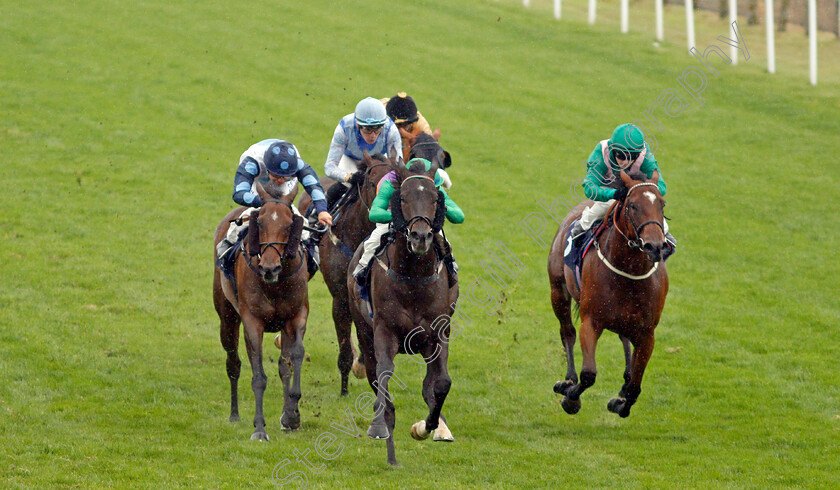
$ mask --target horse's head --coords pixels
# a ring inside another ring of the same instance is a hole
[[[642,249],[654,263],[662,260],[668,248],[665,239],[663,222],[665,201],[658,188],[659,175],[656,170],[649,180],[640,175],[640,181],[631,177],[623,170],[620,176],[628,192],[622,204],[622,211],[625,217],[628,237],[631,241],[631,245]]]
[[[392,220],[395,228],[405,234],[410,252],[420,255],[426,254],[430,249],[433,242],[433,235],[442,228],[445,209],[444,196],[435,186],[434,178],[438,168],[436,164],[423,159],[409,160],[410,168],[402,167],[397,169],[399,184],[391,199]]]
[[[366,150],[363,153],[363,158],[358,165],[359,173],[350,182],[352,186],[358,186],[361,198],[369,209],[377,193],[377,185],[384,176],[396,167],[396,163],[393,157],[389,160],[381,155],[370,156]]]
[[[263,204],[258,213],[250,218],[247,242],[248,253],[252,257],[256,257],[258,264],[256,268],[263,280],[268,283],[273,283],[277,281],[285,264],[292,261],[298,252],[303,225],[303,219],[293,213],[291,203],[292,197],[284,196],[279,199],[273,198],[261,185],[257,184],[257,191]]]
[[[410,151],[409,160],[415,158],[423,158],[435,164],[440,168],[448,168],[452,164],[449,152],[442,149],[438,142],[433,136],[426,133],[420,133],[417,137]]]

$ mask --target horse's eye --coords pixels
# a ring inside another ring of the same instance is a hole
[[[637,208],[636,204],[631,202],[627,204],[628,208],[631,209],[636,210]]]

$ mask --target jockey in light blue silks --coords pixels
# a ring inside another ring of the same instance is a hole
[[[333,135],[324,169],[327,176],[342,184],[332,186],[328,192],[327,201],[330,206],[337,201],[350,185],[349,182],[352,175],[358,171],[358,164],[363,158],[363,152],[367,151],[369,155],[395,156],[402,163],[402,144],[399,130],[387,115],[384,105],[377,99],[369,97],[362,100],[356,105],[355,112],[344,116],[339,122]]]

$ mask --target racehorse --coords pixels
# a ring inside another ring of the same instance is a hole
[[[220,334],[222,346],[227,353],[227,372],[231,385],[231,423],[239,420],[237,387],[241,364],[238,354],[239,324],[243,324],[246,347],[253,374],[252,381],[256,407],[252,440],[268,441],[263,412],[263,397],[267,382],[262,360],[263,332],[281,332],[282,355],[278,362],[279,373],[284,385],[284,403],[281,428],[295,430],[301,425],[298,404],[301,397],[301,366],[304,356],[303,341],[309,309],[307,284],[308,276],[300,243],[303,219],[292,212],[291,202],[293,195],[275,199],[258,183],[257,191],[263,204],[259,211],[251,214],[247,236],[236,260],[233,282],[223,275],[218,267],[214,268],[213,299],[220,321]],[[214,243],[218,243],[224,236],[231,220],[239,218],[246,207],[240,207],[228,213],[215,231]]]
[[[388,387],[389,381],[394,375],[394,359],[397,353],[421,354],[427,366],[422,392],[429,409],[427,418],[414,424],[410,431],[413,438],[421,441],[434,432],[436,441],[451,441],[452,437],[440,412],[451,385],[447,367],[450,329],[449,320],[458,297],[458,285],[449,288],[447,271],[434,252],[433,237],[442,227],[445,214],[444,196],[435,187],[433,180],[438,166],[433,163],[429,171],[413,171],[401,166],[396,169],[399,183],[391,199],[392,223],[397,231],[395,240],[372,264],[370,289],[373,318],[363,314],[352,272],[363,251],[363,246],[358,247],[347,273],[346,283],[350,296],[350,305],[360,347],[363,353],[368,381],[376,394],[375,415],[367,433],[373,439],[387,439],[387,458],[390,465],[397,465],[394,447],[395,408]]]
[[[668,278],[663,258],[668,246],[665,240],[663,225],[665,202],[657,187],[658,172],[654,172],[651,180],[635,180],[622,171],[620,176],[628,191],[626,198],[612,207],[605,220],[611,219],[611,224],[593,244],[594,252],[586,255],[581,267],[579,288],[573,271],[563,262],[568,230],[581,213],[586,204],[579,205],[564,218],[550,250],[548,265],[552,306],[561,326],[561,336],[567,359],[566,379],[555,383],[554,392],[564,395],[561,405],[568,414],[575,414],[580,410],[580,394],[596,382],[595,348],[603,329],[617,333],[622,341],[625,357],[624,383],[617,397],[608,402],[608,410],[622,417],[628,416],[641,391],[642,377],[654,347],[654,331],[659,322],[668,290]],[[580,342],[583,358],[579,382],[575,368],[574,355],[575,331],[571,317],[571,298],[580,306]]]
[[[322,236],[319,246],[322,274],[332,297],[332,314],[339,346],[338,365],[341,376],[341,396],[348,395],[348,377],[351,367],[358,378],[365,378],[363,362],[354,355],[351,336],[351,320],[346,282],[347,270],[354,251],[374,229],[374,225],[368,218],[369,208],[375,197],[377,184],[382,177],[392,169],[393,163],[380,156],[371,157],[365,152],[359,169],[360,173],[351,181],[352,187],[347,192],[348,202],[340,211],[329,231]],[[308,195],[304,195],[299,202],[299,209],[307,210],[311,200]],[[332,179],[324,178],[322,184],[326,190]]]

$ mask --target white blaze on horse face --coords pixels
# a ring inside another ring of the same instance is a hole
[[[418,189],[420,192],[424,191],[424,188],[421,184],[418,188]]]
[[[651,192],[647,191],[642,194],[649,199],[652,204],[655,203],[656,199],[656,195]]]
[[[276,221],[280,218],[279,217],[275,210],[271,216],[272,220]]]

